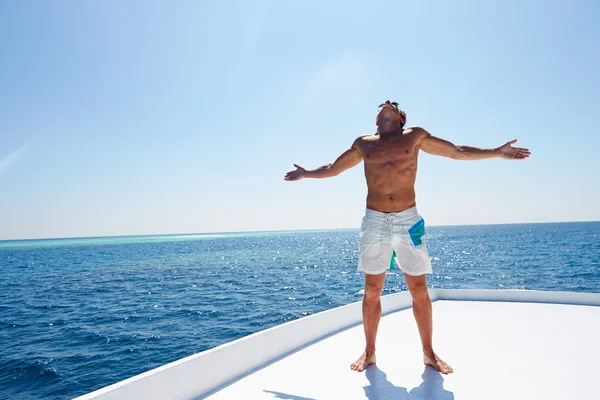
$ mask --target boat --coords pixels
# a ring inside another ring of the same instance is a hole
[[[444,375],[423,364],[420,341],[411,309],[412,300],[408,291],[382,296],[382,315],[377,342],[377,362],[362,373],[351,371],[349,365],[362,353],[364,342],[360,301],[279,325],[168,364],[81,396],[78,400],[164,399],[287,399],[291,400],[356,399],[411,399],[473,400],[518,399],[600,399],[595,379],[600,375],[600,293],[561,292],[518,290],[464,290],[431,288],[429,292],[433,304],[435,351],[454,368],[454,374]]]

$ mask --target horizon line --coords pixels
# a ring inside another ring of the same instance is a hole
[[[12,239],[0,239],[0,242],[35,241],[52,240],[98,239],[121,238],[168,236],[182,236],[205,235],[225,235],[245,233],[267,233],[290,232],[308,232],[352,230],[357,230],[359,227],[352,227],[350,228],[329,228],[307,229],[284,229],[262,230],[232,231],[196,232],[182,233],[163,233],[141,234],[112,235],[96,236],[80,236],[48,237],[20,238]],[[428,227],[452,227],[475,226],[522,225],[551,224],[584,223],[595,223],[600,222],[600,220],[578,220],[574,221],[555,221],[533,222],[486,223],[476,224],[452,224],[430,225]]]

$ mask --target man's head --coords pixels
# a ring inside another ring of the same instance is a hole
[[[386,102],[381,104],[378,108],[377,114],[376,123],[379,132],[391,132],[403,128],[406,122],[406,113],[398,108],[400,107],[397,102],[390,102],[388,99]]]

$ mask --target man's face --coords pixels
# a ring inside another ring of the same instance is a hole
[[[400,111],[398,107],[398,103],[387,100],[385,103],[381,104],[378,109],[377,118],[377,124],[380,130],[385,131],[391,130],[396,128],[398,124],[402,124],[402,117]]]

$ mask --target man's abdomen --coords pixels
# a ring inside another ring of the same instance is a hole
[[[367,197],[366,208],[385,213],[396,212],[401,212],[416,206],[416,199],[414,187],[413,188],[387,193],[373,192],[370,188]]]
[[[412,162],[408,163],[404,163],[394,164],[388,167],[384,166],[377,168],[372,167],[365,170],[368,190],[367,201],[367,208],[381,212],[401,212],[416,206],[416,197],[414,188],[414,184],[416,179],[416,163]]]

